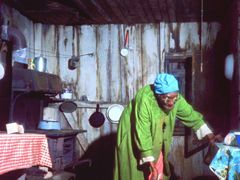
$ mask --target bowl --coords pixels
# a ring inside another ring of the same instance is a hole
[[[59,130],[61,129],[60,124],[60,122],[58,121],[41,120],[40,121],[38,125],[38,129],[45,130]]]
[[[236,137],[237,144],[240,148],[240,132],[234,132],[235,137]]]
[[[72,99],[72,93],[70,92],[65,92],[60,95],[62,99]]]

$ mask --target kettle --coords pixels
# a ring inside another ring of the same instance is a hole
[[[46,72],[47,68],[46,63],[47,63],[47,59],[41,56],[37,57],[36,57],[33,59],[34,69],[35,70],[42,72]]]

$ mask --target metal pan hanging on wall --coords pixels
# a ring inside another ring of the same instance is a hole
[[[70,113],[74,112],[77,108],[77,104],[72,101],[66,101],[62,103],[59,107],[59,108],[61,112]]]
[[[98,128],[101,127],[104,123],[105,119],[104,115],[99,111],[100,107],[98,103],[97,105],[96,109],[96,113],[95,111],[91,116],[90,115],[89,122],[92,127]]]
[[[112,123],[118,123],[121,115],[124,109],[124,107],[122,105],[118,104],[113,104],[109,106],[106,112],[107,119]]]

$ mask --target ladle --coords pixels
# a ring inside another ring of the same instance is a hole
[[[126,56],[128,55],[128,49],[127,45],[128,47],[129,35],[129,30],[126,30],[126,32],[124,42],[124,48],[122,48],[120,54],[125,57]]]

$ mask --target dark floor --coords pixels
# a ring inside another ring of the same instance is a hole
[[[77,167],[73,169],[68,169],[72,172],[62,172],[55,175],[54,176],[54,177],[46,179],[47,180],[96,180],[94,179],[103,180],[110,180],[111,177],[103,172],[101,176],[99,173],[99,171],[95,171],[94,168],[85,166],[86,167],[82,166],[81,167]],[[0,180],[17,180],[23,173],[24,175],[25,170],[15,170],[17,171],[12,171],[8,173],[4,174],[0,176]],[[197,177],[191,179],[193,180],[217,180],[219,179],[215,176],[199,176]],[[42,180],[44,179],[40,176],[27,175],[26,180]],[[174,177],[173,177],[169,180],[184,180],[184,178]]]
[[[199,176],[192,179],[193,180],[218,180],[217,176]]]

